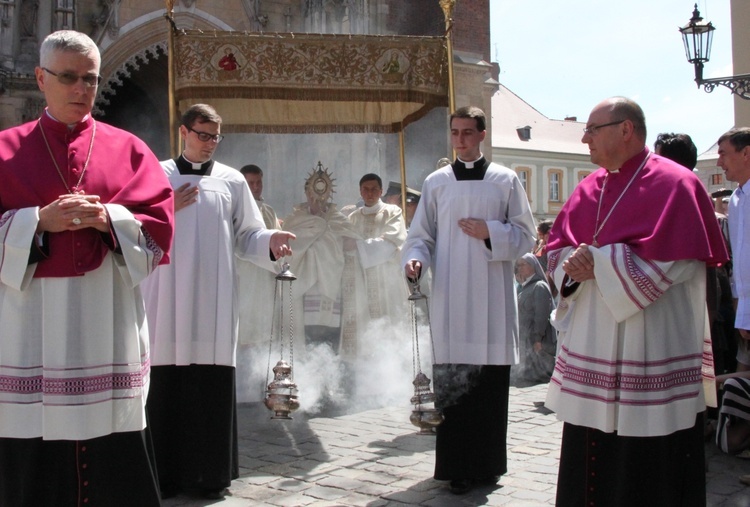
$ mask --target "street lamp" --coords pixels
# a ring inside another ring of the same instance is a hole
[[[682,34],[687,60],[695,66],[695,80],[699,88],[702,84],[706,92],[711,92],[719,85],[726,86],[733,93],[746,100],[750,100],[750,74],[746,74],[719,78],[703,79],[703,63],[709,61],[714,27],[711,22],[703,22],[696,4],[692,16],[687,24],[679,29]]]

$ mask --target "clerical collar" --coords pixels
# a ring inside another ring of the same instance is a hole
[[[646,158],[648,158],[651,152],[647,146],[638,153],[626,161],[616,170],[610,172],[610,174],[614,175],[622,173],[625,176],[629,176],[635,173],[642,164]]]
[[[78,122],[69,124],[66,124],[69,130],[73,130],[79,125],[87,123],[90,116],[91,115],[87,114]],[[63,123],[52,115],[47,108],[44,112],[48,117],[58,123]]]
[[[465,162],[457,158],[451,165],[455,176],[458,181],[471,180],[483,180],[489,164],[482,155],[479,159],[469,162]]]
[[[466,169],[472,169],[476,166],[474,165],[485,157],[480,153],[480,157],[472,161],[464,161],[457,157],[457,162],[459,162],[463,164]]]
[[[188,159],[183,154],[174,160],[180,174],[187,175],[210,175],[214,162],[213,160],[209,160],[203,163],[199,163],[193,162]]]
[[[362,214],[366,215],[375,214],[377,213],[383,208],[384,204],[380,199],[375,205],[368,207],[369,206],[364,206],[361,208],[362,212]]]

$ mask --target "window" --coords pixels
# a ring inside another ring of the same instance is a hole
[[[519,138],[522,141],[529,141],[531,137],[531,127],[527,125],[527,126],[517,128],[516,130]]]
[[[722,185],[723,183],[723,174],[715,174],[711,175],[711,185]]]
[[[520,170],[519,172],[518,170],[518,176],[520,180],[522,186],[527,193],[528,195],[528,171],[524,170]]]
[[[548,200],[551,202],[561,202],[560,189],[562,177],[562,172],[557,170],[553,170],[549,172],[549,196]]]
[[[584,178],[590,174],[591,174],[591,171],[582,171],[578,172],[578,183],[580,183]]]
[[[57,5],[55,8],[55,17],[54,22],[56,30],[65,29],[74,29],[74,25],[75,7],[74,0],[57,0]],[[117,9],[120,7],[115,7],[113,8]]]
[[[526,171],[522,171],[518,173],[518,174],[521,184],[525,191],[527,191],[527,180],[528,180],[527,176],[528,176]]]
[[[531,200],[531,190],[530,186],[531,180],[531,168],[523,166],[514,168],[525,191],[528,199]]]

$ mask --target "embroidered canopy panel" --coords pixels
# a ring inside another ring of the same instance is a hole
[[[175,37],[175,96],[181,112],[194,103],[211,103],[223,117],[222,131],[229,133],[245,132],[253,133],[398,132],[406,125],[419,119],[431,109],[448,106],[448,71],[446,43],[443,37],[294,34],[259,35],[236,32],[206,32],[195,30],[179,30]]]

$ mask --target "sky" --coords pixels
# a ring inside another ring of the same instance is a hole
[[[687,62],[679,28],[690,20],[696,2],[704,21],[711,21],[715,28],[710,61],[705,64],[704,78],[732,76],[730,6],[728,0],[632,0],[626,2],[607,0],[490,0],[491,58],[500,65],[499,81],[526,102],[548,118],[555,119],[576,116],[579,121],[586,122],[589,112],[601,100],[614,95],[626,96],[640,104],[645,113],[650,148],[659,132],[685,132],[693,138],[700,154],[710,148],[722,133],[734,126],[733,97],[728,88],[720,87],[709,94],[695,85],[693,65]]]

